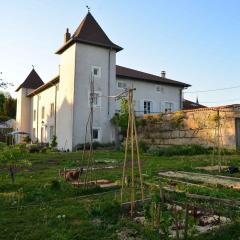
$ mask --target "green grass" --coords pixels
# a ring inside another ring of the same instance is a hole
[[[64,181],[58,174],[59,169],[81,166],[86,166],[87,161],[82,159],[81,151],[73,153],[40,153],[31,154],[29,159],[32,163],[31,169],[21,169],[16,175],[16,183],[12,184],[10,179],[4,168],[0,168],[0,239],[4,239],[8,240],[17,239],[31,240],[40,239],[58,240],[63,239],[117,239],[117,232],[122,229],[126,228],[137,229],[138,235],[145,239],[159,239],[159,235],[156,230],[149,228],[145,228],[131,221],[130,219],[122,218],[121,211],[115,203],[119,200],[120,196],[119,192],[111,191],[103,192],[100,188],[86,190],[74,188]],[[202,155],[196,156],[179,156],[163,157],[153,156],[145,154],[141,157],[142,163],[142,169],[145,181],[158,183],[157,172],[164,170],[173,170],[196,171],[193,167],[205,166],[210,165],[211,160],[209,156]],[[96,162],[95,166],[99,167],[110,166],[115,166],[115,169],[104,169],[95,171],[96,177],[116,181],[121,180],[122,170],[122,165],[124,153],[115,151],[97,151],[95,156]],[[227,190],[216,187],[210,190],[214,196],[238,198],[239,192],[231,189]],[[226,157],[229,165],[235,165],[239,166],[239,156],[230,155]],[[220,234],[215,238],[214,234],[209,235],[206,239],[223,239]],[[231,237],[231,231],[234,237],[237,231],[240,234],[235,228],[230,227],[228,231]],[[198,193],[207,195],[209,191],[200,189]],[[189,188],[188,191],[197,192],[196,188]],[[56,180],[61,184],[56,186]]]

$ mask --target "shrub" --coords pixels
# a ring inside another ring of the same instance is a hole
[[[40,151],[42,147],[38,144],[32,144],[27,146],[29,153],[35,153],[40,152]]]
[[[52,180],[50,183],[50,189],[53,190],[60,190],[61,188],[61,183],[57,180]]]
[[[183,127],[184,123],[185,116],[183,112],[175,112],[177,113],[173,113],[171,116],[170,123],[172,128],[176,129],[179,128]]]
[[[31,139],[28,134],[24,139],[23,141],[27,144],[31,142]]]
[[[141,140],[139,142],[139,148],[140,152],[144,152],[143,153],[148,151],[149,147],[146,143],[145,141]]]
[[[188,156],[195,155],[207,154],[211,153],[211,149],[198,145],[181,145],[179,146],[162,147],[152,146],[148,149],[148,153],[159,156],[166,156],[183,155],[190,155]]]
[[[57,141],[57,137],[54,135],[50,144],[51,149],[52,148],[56,148],[58,144]]]
[[[95,150],[101,148],[113,148],[115,146],[115,142],[106,143],[94,142],[93,143],[93,149]],[[85,149],[88,150],[90,149],[90,143],[85,143],[87,144],[77,144],[74,149],[76,151],[82,150],[84,149],[84,145],[85,145]]]

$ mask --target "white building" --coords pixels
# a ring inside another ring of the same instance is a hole
[[[112,42],[107,36],[90,13],[88,13],[72,36],[67,30],[64,36],[64,45],[56,52],[60,57],[60,74],[52,80],[44,84],[34,69],[32,71],[23,83],[17,88],[17,131],[29,132],[33,141],[46,142],[50,142],[52,137],[56,134],[59,149],[68,149],[72,150],[78,144],[84,142],[86,124],[88,119],[90,107],[89,102],[90,86],[89,82],[92,75],[94,79],[94,90],[95,91],[93,133],[94,141],[105,142],[109,142],[114,141],[115,136],[114,129],[110,121],[119,107],[119,102],[107,96],[115,96],[129,86],[133,85],[136,90],[134,93],[134,99],[136,104],[135,109],[138,114],[154,112],[174,111],[182,108],[182,90],[190,85],[173,80],[167,79],[163,71],[160,76],[154,75],[123,67],[116,65],[116,54],[123,49]]]

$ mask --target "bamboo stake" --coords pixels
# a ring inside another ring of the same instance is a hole
[[[131,150],[132,166],[132,181],[131,198],[131,216],[133,216],[134,203],[135,197],[135,191],[134,187],[135,189],[134,176],[134,146],[133,129],[133,119],[134,121],[133,114],[134,114],[133,111],[132,106],[133,108],[132,103],[132,90],[130,93],[130,100],[131,116]]]
[[[121,204],[123,201],[123,191],[125,179],[126,170],[126,166],[128,151],[129,136],[130,134],[130,123],[128,120],[127,137],[126,135],[125,150],[124,162],[123,171],[122,181],[121,194]],[[128,119],[130,119],[130,108],[128,104]],[[128,99],[129,101],[129,96]]]
[[[137,133],[136,124],[135,117],[133,114],[134,119],[133,124],[134,122],[135,139],[136,148],[137,154],[138,167],[140,180],[141,191],[142,201],[144,198],[144,194],[143,181],[142,174],[141,163],[139,153],[138,137]]]

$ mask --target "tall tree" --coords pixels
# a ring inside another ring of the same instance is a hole
[[[14,99],[10,96],[6,98],[5,99],[5,100],[3,104],[3,111],[4,115],[9,117],[10,118],[15,118],[16,116],[16,103],[17,103],[16,99]]]

